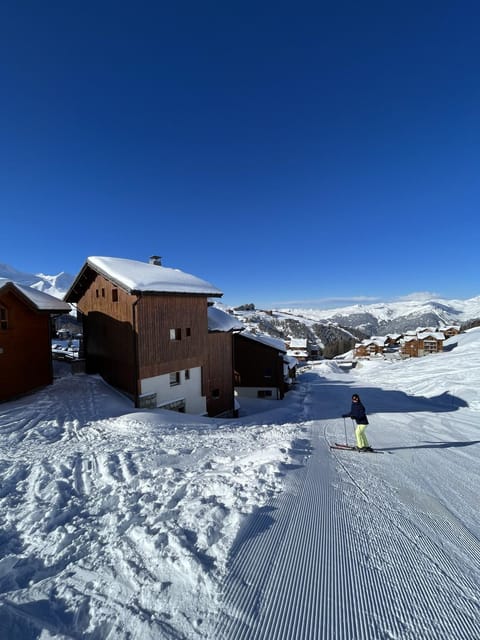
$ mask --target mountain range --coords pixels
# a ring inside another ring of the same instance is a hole
[[[285,311],[293,315],[320,322],[329,322],[364,333],[369,337],[376,335],[382,336],[393,333],[402,333],[422,327],[437,328],[450,325],[461,325],[480,318],[480,296],[464,300],[448,300],[432,298],[410,299],[394,302],[365,305],[356,305],[334,309],[322,310],[289,309]]]
[[[357,340],[375,335],[381,336],[394,333],[402,333],[422,327],[430,327],[434,328],[451,325],[464,325],[480,319],[480,296],[464,300],[448,300],[432,298],[408,299],[402,301],[364,305],[356,305],[334,309],[297,309],[260,310],[250,303],[234,309],[216,301],[215,305],[230,313],[243,322],[248,330],[254,333],[263,333],[280,339],[297,338],[307,338],[312,344],[318,344],[326,357],[349,350]],[[63,272],[54,276],[21,272],[8,265],[0,263],[0,278],[5,278],[27,285],[61,299],[74,281],[74,276]]]
[[[66,273],[62,272],[54,276],[46,275],[41,273],[34,274],[22,272],[6,264],[0,263],[0,278],[5,278],[20,284],[28,286],[61,299],[65,294],[74,280],[74,276]]]

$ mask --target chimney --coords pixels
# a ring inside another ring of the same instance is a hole
[[[158,266],[162,266],[162,264],[161,260],[162,260],[161,256],[154,255],[149,257],[149,263]]]

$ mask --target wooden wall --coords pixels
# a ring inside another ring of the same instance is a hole
[[[164,374],[172,371],[194,368],[205,364],[208,348],[208,330],[207,297],[183,294],[163,294],[161,295],[143,295],[135,309],[138,338],[138,351],[139,375],[141,379]],[[180,330],[181,338],[177,340],[170,340],[170,330]]]
[[[84,344],[86,359],[86,373],[99,373],[107,382],[121,389],[134,398],[137,392],[134,352],[136,348],[136,338],[133,331],[132,321],[133,315],[132,310],[136,297],[129,294],[98,274],[77,304],[78,309],[83,320]]]
[[[35,389],[53,383],[53,372],[50,337],[50,314],[36,311],[30,307],[12,291],[6,291],[0,298],[0,304],[6,308],[8,313],[8,328],[4,330],[0,329],[0,385],[0,401],[4,401]]]
[[[206,397],[208,415],[213,417],[221,414],[228,415],[233,415],[234,409],[233,352],[233,337],[231,333],[219,332],[208,333],[208,354],[207,363],[203,370],[203,386]]]

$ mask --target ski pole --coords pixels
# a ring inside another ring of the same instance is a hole
[[[343,418],[344,422],[344,426],[345,440],[345,444],[348,445],[347,432],[346,425],[346,421],[345,417]]]

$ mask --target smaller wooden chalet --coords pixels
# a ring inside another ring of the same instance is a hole
[[[403,334],[387,334],[386,338],[385,339],[385,346],[390,348],[399,346],[401,340],[403,336]]]
[[[235,403],[234,382],[233,339],[233,334],[244,330],[244,324],[240,322],[230,315],[217,307],[208,306],[208,357],[206,369],[206,394],[207,412],[209,416],[219,416],[231,417],[237,415],[237,408]]]
[[[308,346],[307,342],[307,338],[290,338],[288,342],[288,349],[287,353],[292,356],[297,360],[301,362],[306,362],[309,358]]]
[[[53,383],[53,370],[51,340],[53,334],[52,319],[55,315],[62,315],[71,311],[70,305],[50,295],[24,285],[19,284],[7,279],[0,278],[0,401],[5,401]]]
[[[232,374],[232,362],[229,353],[222,352],[222,341],[228,343],[228,337],[209,335],[208,318],[209,297],[221,297],[223,293],[208,282],[179,270],[162,266],[159,256],[152,256],[149,263],[121,258],[90,256],[64,298],[75,305],[83,324],[84,348],[87,373],[98,373],[109,383],[131,397],[136,407],[159,407],[194,414],[217,413],[222,414],[233,408],[233,394],[228,397]]]
[[[461,330],[461,327],[457,325],[451,325],[449,326],[443,327],[441,330],[445,337],[445,339],[447,339],[454,336],[459,334]]]
[[[235,383],[238,396],[277,399],[283,399],[286,389],[286,384],[284,366],[284,361],[286,354],[286,348],[283,341],[263,335],[256,335],[246,332],[234,334],[234,363],[236,379]]]
[[[406,334],[402,339],[400,344],[400,348],[401,354],[405,357],[418,357],[418,342],[417,335],[410,334]]]
[[[369,339],[366,339],[361,342],[355,345],[355,357],[359,358],[375,356],[383,354],[385,349],[385,338],[373,338]]]

